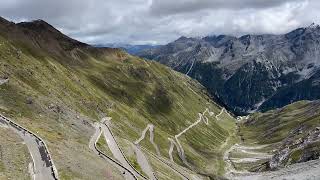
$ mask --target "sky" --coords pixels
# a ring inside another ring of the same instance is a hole
[[[314,23],[320,24],[320,0],[0,0],[0,16],[15,22],[27,21],[41,19],[46,21],[64,33],[78,40],[92,44],[117,43],[142,44],[164,44],[173,41],[181,36],[192,37],[200,37],[208,35],[217,35],[224,34],[238,36],[249,34],[280,34],[285,33],[300,27],[304,27]]]

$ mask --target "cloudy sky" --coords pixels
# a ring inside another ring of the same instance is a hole
[[[181,36],[202,36],[214,34],[226,34],[239,36],[245,34],[249,34],[271,33],[275,34],[284,33],[302,26],[307,26],[313,22],[320,24],[320,0],[0,0],[0,16],[16,22],[38,19],[42,19],[53,25],[63,32],[72,37],[91,44],[116,42],[120,43],[143,44],[163,44],[174,40]]]

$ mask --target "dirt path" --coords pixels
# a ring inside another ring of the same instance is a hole
[[[50,154],[46,145],[42,139],[30,131],[17,124],[8,118],[4,116],[0,115],[0,123],[10,128],[20,136],[24,141],[28,149],[34,163],[30,163],[29,168],[30,174],[32,178],[32,179],[37,180],[58,180],[58,173],[55,166],[54,165]]]

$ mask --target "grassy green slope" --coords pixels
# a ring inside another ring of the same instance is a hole
[[[299,133],[301,136],[306,133],[308,133],[307,129],[314,129],[320,125],[320,120],[319,116],[320,112],[320,105],[318,101],[311,102],[307,101],[299,101],[301,102],[294,103],[283,108],[276,110],[269,111],[265,113],[257,113],[251,116],[249,120],[245,122],[241,128],[241,130],[243,133],[245,141],[252,142],[256,142],[259,144],[267,144],[276,143],[284,140],[292,132],[300,127],[304,127],[306,130]]]
[[[100,50],[81,48],[75,48],[56,54],[43,48],[35,48],[33,44],[11,39],[4,35],[0,39],[0,77],[10,77],[9,83],[0,87],[0,111],[37,133],[47,141],[59,171],[62,179],[89,179],[93,177],[99,179],[106,176],[106,169],[114,171],[117,178],[121,177],[114,168],[106,164],[92,153],[88,148],[89,139],[94,130],[90,124],[95,121],[99,121],[104,115],[112,116],[112,129],[117,138],[127,140],[132,142],[138,138],[142,130],[150,123],[155,124],[155,141],[160,147],[161,154],[167,158],[169,145],[167,137],[172,137],[197,120],[198,114],[208,108],[218,114],[221,108],[211,101],[203,87],[198,83],[179,73],[174,72],[166,67],[154,62],[148,62],[129,55],[119,50],[111,49]],[[221,174],[223,170],[222,159],[220,147],[229,135],[229,126],[221,125],[227,123],[234,127],[233,118],[226,116],[222,122],[215,122],[215,118],[211,118],[208,126],[201,124],[188,132],[180,138],[188,159],[197,171],[206,174]],[[143,146],[151,151],[155,152],[150,143],[143,141]],[[208,172],[206,167],[210,167]]]

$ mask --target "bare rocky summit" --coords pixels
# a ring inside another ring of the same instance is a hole
[[[320,98],[319,88],[320,60],[320,26],[313,24],[308,27],[300,28],[286,34],[280,35],[271,35],[267,34],[259,35],[247,35],[240,37],[236,37],[223,35],[215,36],[209,36],[202,38],[192,38],[182,37],[173,42],[163,46],[141,52],[138,55],[145,58],[154,60],[169,66],[196,79],[206,87],[212,95],[218,96],[224,104],[228,106],[230,110],[241,114],[261,110],[263,111],[284,106],[293,102],[301,100],[311,100]]]

